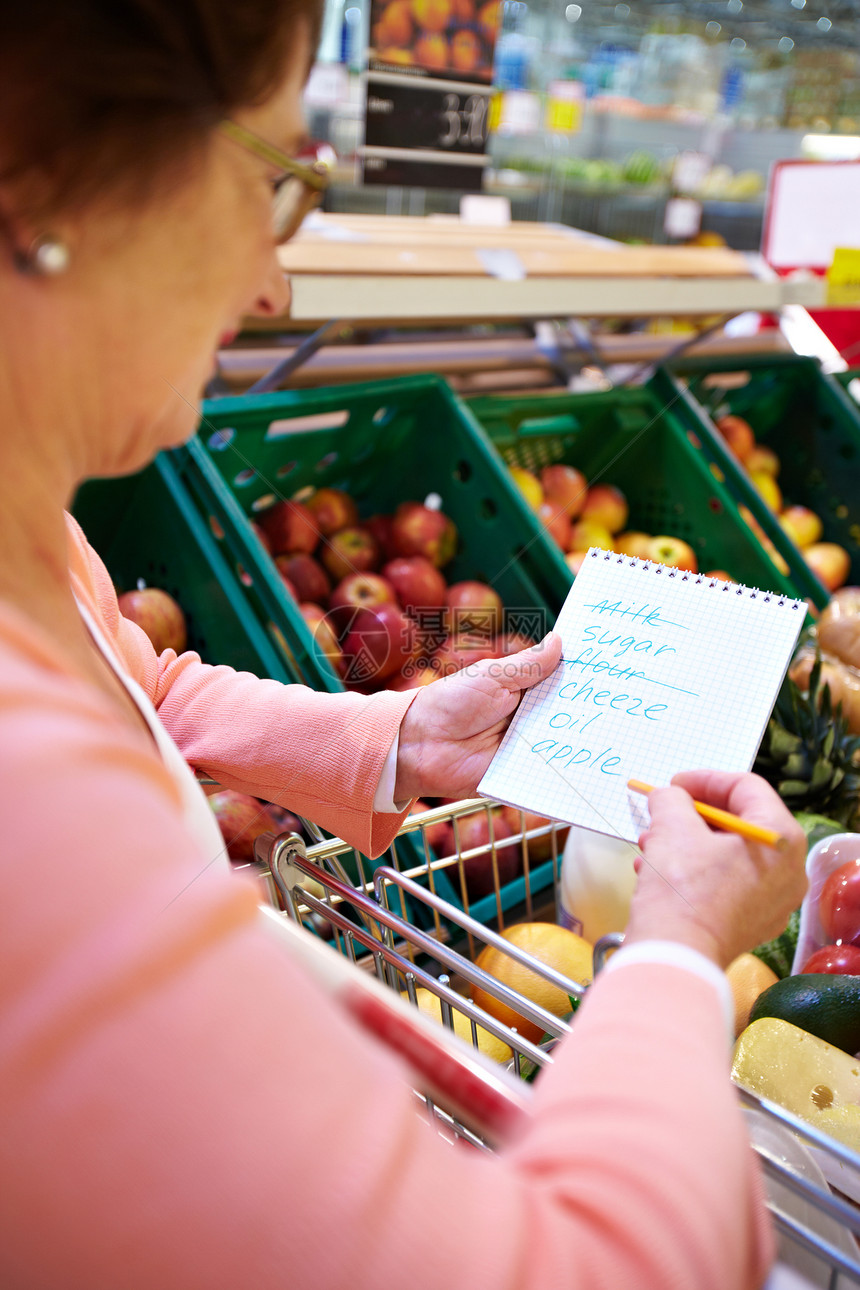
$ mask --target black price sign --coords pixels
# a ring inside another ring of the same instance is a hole
[[[482,172],[488,161],[487,148],[490,89],[472,84],[372,72],[367,77],[366,125],[365,142],[361,152],[365,183],[443,187],[473,191],[481,188]]]

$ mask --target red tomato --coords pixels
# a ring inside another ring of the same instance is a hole
[[[826,973],[860,975],[860,947],[846,945],[827,945],[813,953],[803,968],[803,973]]]
[[[826,933],[833,943],[860,943],[860,858],[846,863],[832,873],[823,886],[819,903],[819,916]]]

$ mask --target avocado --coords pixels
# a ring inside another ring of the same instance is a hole
[[[801,973],[778,981],[759,996],[750,1012],[750,1023],[765,1017],[782,1019],[850,1054],[860,1052],[860,976],[826,973]]]

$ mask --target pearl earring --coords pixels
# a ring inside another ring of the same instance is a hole
[[[59,276],[67,271],[70,261],[70,253],[68,247],[60,240],[47,235],[42,235],[34,240],[28,249],[18,257],[19,268],[23,271],[45,276]]]

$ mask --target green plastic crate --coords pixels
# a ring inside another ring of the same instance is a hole
[[[285,682],[293,679],[270,638],[247,611],[243,591],[220,546],[187,493],[168,454],[162,454],[138,475],[86,483],[79,491],[72,509],[84,532],[105,563],[119,592],[135,589],[139,579],[170,592],[182,605],[188,624],[189,644],[206,662],[219,663]]]
[[[207,401],[196,439],[173,455],[186,487],[224,550],[227,563],[239,573],[247,605],[271,641],[302,667],[306,683],[329,692],[343,688],[335,673],[315,652],[311,634],[249,522],[279,497],[289,498],[308,486],[340,487],[355,497],[361,517],[393,511],[400,502],[436,494],[460,532],[457,554],[444,571],[449,582],[471,577],[494,585],[507,609],[507,627],[543,634],[553,624],[572,579],[558,548],[547,538],[475,419],[441,378],[424,376],[324,389]],[[521,878],[503,889],[502,904],[506,910],[521,900],[525,884]],[[533,892],[553,882],[552,861],[530,876]],[[470,907],[475,916],[486,922],[495,912],[495,897],[487,897]]]
[[[189,635],[188,647],[199,653],[205,662],[222,664],[286,683],[304,680],[270,634],[249,610],[240,567],[217,522],[204,512],[180,479],[172,454],[163,453],[141,473],[118,479],[87,482],[79,491],[72,509],[92,546],[99,552],[119,592],[136,588],[139,579],[168,591],[181,603],[186,615]],[[346,866],[354,881],[372,874],[379,864],[393,862],[393,855],[376,860],[347,858]],[[414,839],[408,836],[396,843],[401,868],[412,867],[424,862]],[[441,874],[436,888],[447,897],[451,894]],[[426,923],[421,905],[413,916]]]
[[[512,398],[491,396],[470,400],[470,406],[507,462],[537,471],[545,465],[561,461],[581,469],[589,480],[613,484],[625,492],[630,508],[628,529],[679,537],[695,549],[700,570],[723,569],[738,581],[787,595],[805,597],[818,590],[818,584],[784,534],[778,548],[789,565],[789,574],[780,573],[740,515],[737,507],[747,505],[756,519],[763,519],[764,505],[750,484],[741,480],[737,492],[699,432],[698,419],[665,375],[658,373],[646,386],[620,388],[605,392]]]
[[[677,381],[687,385],[690,397],[715,440],[720,442],[711,420],[727,410],[748,420],[759,441],[774,449],[782,464],[778,480],[785,502],[806,506],[820,516],[823,524],[823,540],[843,545],[851,557],[850,583],[860,583],[860,527],[857,519],[860,508],[860,411],[841,383],[823,372],[815,359],[790,355],[778,358],[758,356],[713,361],[686,359],[671,365]],[[820,587],[818,605],[825,603],[829,593]],[[733,470],[743,474],[727,453]]]

